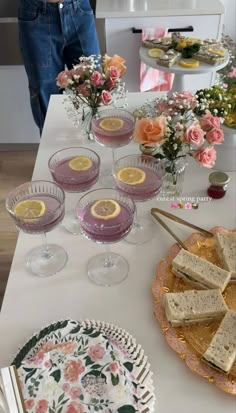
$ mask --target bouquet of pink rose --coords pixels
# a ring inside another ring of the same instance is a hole
[[[188,92],[179,92],[167,97],[163,97],[152,102],[143,107],[141,111],[145,116],[137,121],[133,139],[143,147],[154,147],[153,156],[165,159],[173,163],[180,158],[183,158],[189,155],[193,157],[203,166],[209,168],[213,167],[216,159],[216,151],[214,146],[221,144],[224,140],[224,134],[221,128],[221,119],[208,112],[201,117],[197,117],[193,111],[197,104],[197,100],[195,96]]]
[[[92,114],[96,113],[99,106],[104,105],[108,105],[112,100],[112,92],[122,90],[122,85],[121,78],[126,71],[125,60],[121,57],[117,55],[110,57],[107,55],[102,56],[97,56],[81,57],[79,64],[74,65],[73,69],[60,72],[57,77],[57,84],[59,88],[65,90],[70,97],[75,109],[79,109],[82,105],[91,108]]]

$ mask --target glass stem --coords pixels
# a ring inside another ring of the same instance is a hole
[[[133,227],[136,229],[141,228],[141,226],[138,213],[137,205],[136,203],[134,217]]]
[[[115,151],[113,147],[112,149],[112,166],[114,164],[115,160]]]
[[[43,244],[42,257],[48,259],[51,257],[50,249],[48,245],[46,233],[43,233],[42,236],[43,240]]]
[[[111,256],[110,245],[108,244],[106,244],[106,257],[104,261],[104,268],[109,268],[113,267],[114,263],[112,258]]]

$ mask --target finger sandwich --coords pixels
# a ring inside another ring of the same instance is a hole
[[[222,318],[227,312],[228,308],[219,289],[212,289],[210,290],[192,290],[174,293],[166,293],[163,298],[163,303],[167,319],[172,326],[181,326],[191,324],[200,323]]]
[[[229,310],[224,317],[209,346],[204,354],[203,353],[202,359],[210,365],[210,366],[215,368],[221,372],[228,374],[236,360],[236,312]]]
[[[231,272],[231,282],[236,282],[236,231],[234,232],[228,232],[224,231],[226,232],[215,233],[216,246],[216,250],[221,262],[223,268]]]
[[[204,259],[193,254],[186,250],[182,249],[177,255],[172,262],[172,270],[173,274],[180,278],[181,278],[190,283],[194,286],[196,286],[202,289],[213,289],[218,288],[223,292],[231,278],[231,273],[227,270],[221,268]]]

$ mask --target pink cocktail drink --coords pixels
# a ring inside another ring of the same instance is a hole
[[[141,183],[135,184],[131,184],[123,182],[116,177],[116,188],[126,195],[133,199],[135,201],[146,201],[152,198],[157,194],[158,194],[161,188],[162,182],[162,178],[161,173],[155,170],[144,167],[139,167],[144,172],[145,176],[144,181]]]
[[[69,162],[74,158],[70,157],[71,158],[66,158],[60,161],[55,165],[53,170],[51,171],[54,181],[62,187],[65,191],[70,192],[81,192],[85,191],[89,189],[97,182],[99,175],[99,166],[97,162],[93,161],[91,166],[87,170],[83,170],[79,171],[73,170],[69,167]]]
[[[134,116],[130,113],[124,110],[119,109],[103,110],[99,115],[95,115],[92,121],[92,131],[95,139],[100,145],[112,148],[115,148],[127,145],[132,138],[134,129]]]
[[[115,217],[107,220],[101,219],[94,217],[91,211],[94,202],[90,203],[80,210],[78,215],[81,222],[81,230],[84,235],[88,238],[96,242],[101,243],[113,243],[118,241],[122,239],[131,229],[133,221],[133,213],[128,205],[119,201],[120,210],[119,214]]]
[[[34,201],[34,200],[38,201],[43,202],[45,206],[45,210],[43,215],[37,218],[27,218],[15,215],[14,218],[17,227],[27,233],[34,233],[32,234],[40,233],[44,233],[48,232],[52,230],[63,220],[64,214],[64,205],[54,196],[42,194],[35,194],[35,195],[24,197],[20,200],[23,201]]]
[[[100,162],[99,156],[93,151],[89,149],[80,147],[70,147],[57,152],[49,159],[49,168],[55,182],[68,192],[81,192],[86,191],[92,187],[97,181],[99,176]]]

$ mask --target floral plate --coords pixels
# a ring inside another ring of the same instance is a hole
[[[13,362],[18,370],[27,412],[32,413],[90,413],[100,411],[104,413],[153,413],[155,398],[150,368],[143,350],[127,332],[117,327],[104,322],[94,321],[85,321],[79,322],[68,319],[50,325],[33,336],[18,353]]]
[[[159,262],[157,270],[157,276],[152,285],[152,291],[154,299],[154,310],[155,316],[159,323],[165,336],[167,342],[173,350],[177,352],[187,365],[194,373],[198,374],[225,392],[236,396],[236,362],[228,375],[222,374],[201,360],[201,356],[207,348],[219,325],[218,321],[181,327],[171,327],[167,320],[162,302],[162,296],[167,292],[177,292],[192,289],[191,285],[173,275],[171,271],[171,265],[172,261],[181,248],[176,243],[169,252],[168,256]],[[204,258],[220,266],[220,262],[215,250],[215,243],[214,238],[206,238],[199,233],[194,233],[184,242],[191,252]],[[230,309],[236,311],[236,284],[231,283],[226,288],[223,294],[226,303]],[[215,227],[210,232],[218,232],[227,230],[221,227]]]

